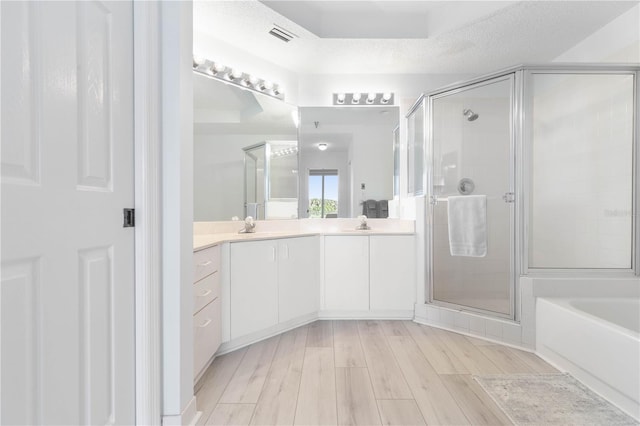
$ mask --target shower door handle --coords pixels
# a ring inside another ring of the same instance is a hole
[[[514,203],[515,201],[515,194],[512,192],[508,192],[504,194],[502,198],[503,199],[505,203]]]
[[[437,196],[436,196],[431,195],[433,196],[430,196],[430,204],[434,206],[438,204]]]

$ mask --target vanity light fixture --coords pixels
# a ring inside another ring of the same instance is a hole
[[[297,146],[292,147],[286,148],[271,152],[270,156],[273,157],[282,157],[291,155],[295,155],[299,152]]]
[[[245,73],[238,69],[229,67],[217,62],[209,60],[197,55],[193,55],[193,68],[194,72],[207,77],[212,78],[247,89],[262,93],[281,100],[285,99],[284,91],[282,85],[273,83],[255,76],[249,73]]]
[[[366,104],[367,106],[394,105],[394,94],[390,92],[386,92],[382,93],[378,92],[372,92],[366,93],[363,97],[363,93],[358,92],[352,93],[333,93],[333,105],[345,106],[352,105],[361,105]],[[363,102],[360,101],[364,98]]]
[[[319,150],[322,151],[323,151],[327,150],[328,146],[326,143],[320,143],[317,145]]]

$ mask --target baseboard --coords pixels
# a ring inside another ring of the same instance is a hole
[[[222,344],[216,353],[214,357],[216,357],[266,339],[304,325],[316,321],[318,317],[317,313],[313,313],[282,323],[272,326],[258,332],[252,333],[229,341]]]
[[[414,309],[409,309],[407,310],[372,310],[361,311],[355,310],[324,310],[319,312],[318,317],[319,319],[330,320],[345,320],[358,319],[377,320],[384,319],[407,320],[412,320],[414,317]]]
[[[193,396],[180,415],[163,415],[162,420],[162,426],[169,426],[196,425],[200,418],[202,414],[202,412],[197,411],[196,401],[196,397]]]
[[[386,319],[407,320],[413,320],[414,316],[414,310],[411,309],[407,310],[391,310],[369,311],[340,311],[326,310],[296,318],[286,322],[272,326],[258,332],[254,333],[235,339],[223,343],[208,364],[212,362],[215,357],[222,355],[293,329],[318,320],[351,320],[355,319],[382,320]],[[205,375],[206,367],[199,376]]]
[[[452,332],[492,343],[497,344],[532,353],[537,353],[533,349],[508,342],[500,340],[493,339],[489,337],[481,335],[478,335],[458,329],[453,328],[442,325],[441,324],[433,323],[426,319],[417,317],[413,321],[416,323]]]

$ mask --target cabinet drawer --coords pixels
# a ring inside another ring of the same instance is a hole
[[[221,342],[221,317],[220,300],[219,297],[202,309],[198,314],[194,315],[193,321],[194,349],[194,377],[195,379],[217,350]]]
[[[194,282],[196,282],[219,269],[220,255],[219,245],[195,252],[193,257],[194,267]]]
[[[194,284],[193,293],[193,311],[195,315],[198,312],[209,303],[220,296],[220,290],[219,273],[215,272],[212,274],[207,276]]]

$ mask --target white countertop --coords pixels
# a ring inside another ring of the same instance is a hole
[[[235,242],[289,238],[322,235],[335,235],[339,236],[358,235],[412,235],[416,232],[408,231],[377,230],[373,229],[367,230],[354,230],[316,232],[285,231],[279,232],[261,232],[257,231],[253,233],[226,233],[200,234],[194,235],[193,242],[193,247],[194,251],[205,249],[220,244],[228,242]]]

